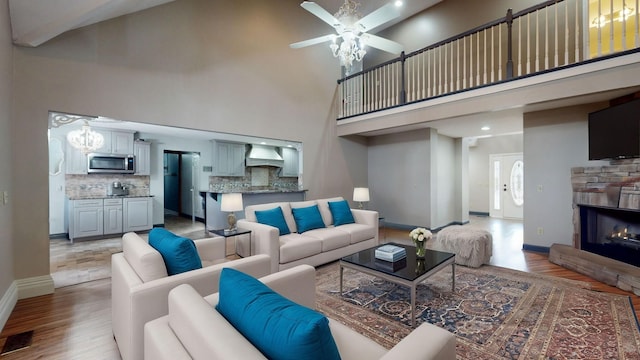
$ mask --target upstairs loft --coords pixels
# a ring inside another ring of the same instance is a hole
[[[635,1],[611,0],[565,0],[560,1],[548,1],[516,13],[508,10],[506,16],[461,34],[338,80],[337,131],[339,136],[358,134],[368,136],[431,127],[446,135],[455,134],[454,128],[471,125],[478,129],[478,117],[490,116],[500,120],[496,135],[522,132],[522,123],[510,119],[522,119],[522,113],[607,100],[640,91],[640,11]]]

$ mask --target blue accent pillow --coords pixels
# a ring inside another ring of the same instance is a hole
[[[334,221],[334,226],[337,226],[345,224],[355,223],[354,218],[348,203],[346,200],[341,200],[343,201],[327,202]]]
[[[167,269],[168,275],[173,275],[193,270],[202,268],[202,263],[193,240],[184,237],[180,237],[163,228],[153,228],[149,233],[149,244],[161,254]]]
[[[232,268],[223,268],[219,279],[219,301],[216,308],[238,331],[269,359],[290,360],[323,360],[340,359],[337,347],[330,331],[328,320],[325,316],[311,309],[295,303],[272,290],[260,281],[246,274]]]
[[[292,208],[292,212],[295,220],[298,231],[298,233],[302,233],[311,230],[325,227],[323,220],[317,205],[312,205],[312,206],[301,208]]]
[[[284,235],[290,234],[290,230],[285,220],[282,209],[278,205],[278,207],[272,209],[259,211],[255,211],[256,218],[259,223],[276,227],[278,228],[281,236]]]

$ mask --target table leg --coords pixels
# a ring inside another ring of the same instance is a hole
[[[411,302],[410,306],[411,318],[411,327],[415,327],[415,313],[416,293],[416,286],[414,283],[411,287]]]
[[[453,262],[452,265],[452,292],[455,292],[455,262]]]

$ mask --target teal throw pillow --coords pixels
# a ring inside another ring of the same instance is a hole
[[[339,226],[339,225],[355,223],[354,218],[348,203],[346,200],[341,200],[343,201],[327,202],[334,221],[334,226]]]
[[[149,244],[161,254],[167,270],[168,275],[173,275],[193,270],[202,268],[202,263],[193,240],[184,237],[180,237],[163,228],[153,228],[149,233]]]
[[[298,233],[302,233],[311,230],[325,227],[323,220],[317,205],[313,205],[308,207],[302,208],[292,208],[292,212],[295,220],[298,231]]]
[[[279,228],[280,236],[290,234],[290,230],[285,220],[282,209],[278,205],[278,207],[272,209],[259,211],[255,211],[256,218],[259,223]]]
[[[340,359],[337,347],[331,334],[327,317],[311,309],[295,303],[272,290],[260,281],[250,276],[232,268],[223,268],[221,274],[219,282],[219,301],[216,308],[238,331],[269,359],[290,360],[323,360]]]

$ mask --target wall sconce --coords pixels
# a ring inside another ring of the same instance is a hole
[[[226,193],[221,195],[221,211],[229,212],[227,219],[228,221],[229,228],[225,230],[225,234],[232,233],[237,230],[236,224],[237,220],[234,212],[243,210],[243,202],[241,193]]]
[[[621,22],[626,21],[632,16],[634,15],[634,9],[630,8],[625,5],[621,10],[614,11],[608,14],[602,14],[593,18],[589,26],[592,28],[600,28],[613,21],[617,21]]]
[[[355,189],[354,187],[353,197],[353,201],[358,202],[359,202],[359,209],[364,209],[363,202],[367,202],[370,201],[369,189],[365,187],[356,187]]]

